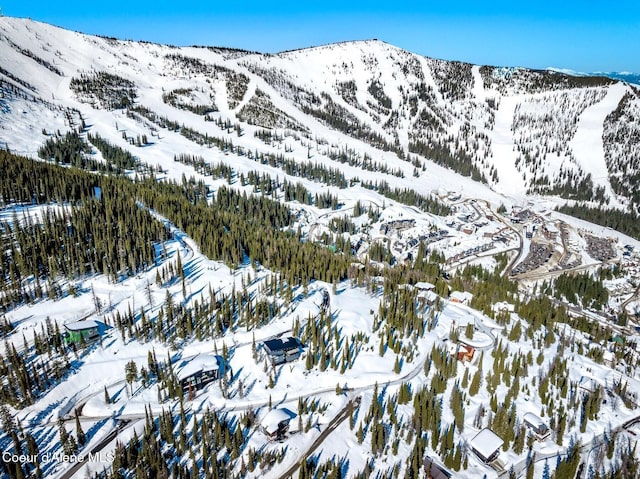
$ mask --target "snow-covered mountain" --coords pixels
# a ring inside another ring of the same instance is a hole
[[[377,40],[348,42],[269,55],[222,48],[176,47],[84,35],[28,20],[4,17],[0,18],[1,144],[14,151],[33,155],[52,131],[63,130],[83,119],[108,140],[127,146],[122,127],[134,134],[155,134],[160,117],[187,126],[203,134],[225,137],[249,150],[283,148],[328,162],[342,162],[351,177],[379,179],[381,174],[391,182],[429,191],[438,186],[482,191],[493,200],[492,192],[518,197],[531,192],[626,207],[630,199],[638,206],[633,186],[640,175],[640,91],[632,85],[603,77],[585,77],[519,68],[499,68],[433,59],[416,55]],[[192,142],[165,140],[136,153],[144,161],[155,163],[195,146]],[[280,142],[260,141],[256,135],[267,128]],[[216,128],[215,122],[224,122],[234,128]],[[443,167],[460,175],[443,175]]]
[[[237,477],[249,478],[428,477],[430,471],[461,479],[515,477],[576,477],[587,471],[609,477],[636,477],[638,423],[640,312],[640,232],[634,215],[579,206],[582,217],[619,230],[598,226],[550,209],[571,199],[617,207],[638,206],[639,91],[635,86],[608,78],[512,68],[485,67],[420,57],[379,41],[350,42],[270,55],[223,48],[175,47],[83,35],[27,20],[0,18],[0,332],[5,347],[0,354],[1,477]]]
[[[640,85],[640,74],[631,72],[605,72],[603,73],[599,73],[593,74],[599,76],[606,76],[614,79],[623,81],[637,85]]]

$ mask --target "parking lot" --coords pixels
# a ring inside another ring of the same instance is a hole
[[[534,270],[538,268],[548,261],[552,254],[553,250],[550,245],[532,242],[530,248],[529,253],[525,259],[515,267],[512,269],[511,275],[517,275]]]
[[[613,240],[606,238],[601,238],[590,235],[584,235],[587,245],[587,252],[590,257],[599,261],[607,261],[617,257]]]

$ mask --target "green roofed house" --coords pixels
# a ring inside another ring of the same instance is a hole
[[[98,330],[99,326],[96,321],[88,320],[79,321],[65,324],[64,326],[66,330],[65,339],[66,344],[80,344],[83,340],[86,342],[94,339],[99,336]]]
[[[614,343],[614,347],[621,346],[619,347],[623,347],[625,343],[624,339],[620,336],[614,336],[609,339],[610,342]]]

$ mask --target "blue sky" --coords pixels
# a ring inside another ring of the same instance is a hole
[[[71,0],[64,1],[0,0],[4,15],[31,18],[81,32],[180,45],[213,45],[272,52],[346,40],[377,38],[413,52],[433,57],[484,64],[538,68],[555,67],[587,72],[600,71],[640,71],[640,1],[620,0],[615,2],[562,0],[549,1],[451,0],[404,2],[388,2],[353,0],[321,2],[289,1],[218,0],[182,2],[177,1]]]

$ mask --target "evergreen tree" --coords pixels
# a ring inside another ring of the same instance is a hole
[[[474,375],[473,377],[469,388],[469,392],[470,396],[474,396],[479,392],[482,372],[479,368]]]
[[[133,382],[138,378],[138,372],[136,363],[131,359],[125,366],[125,377],[126,381],[130,386],[130,394],[133,395]]]
[[[79,417],[78,410],[77,408],[75,411],[75,418],[76,434],[77,442],[78,446],[83,447],[86,441],[86,436],[82,428]]]

